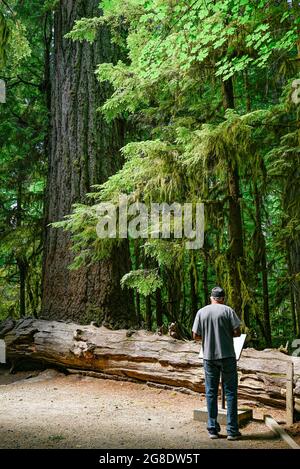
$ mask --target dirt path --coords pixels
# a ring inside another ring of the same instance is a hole
[[[212,441],[207,438],[205,424],[193,420],[193,410],[200,405],[200,398],[176,392],[147,387],[147,385],[98,379],[75,375],[65,376],[51,370],[25,380],[26,373],[8,376],[6,372],[0,376],[0,448],[169,448],[287,448],[286,444],[276,438],[263,423],[256,420],[247,425],[243,430],[243,439],[236,442],[226,441],[225,428],[222,428],[222,439]],[[253,417],[261,417],[263,413],[273,413],[268,409],[256,409]],[[276,418],[281,417],[277,410]],[[21,381],[9,382],[21,378]]]

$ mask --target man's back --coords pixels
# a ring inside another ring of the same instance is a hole
[[[211,304],[199,310],[196,316],[193,327],[193,332],[202,337],[203,354],[203,358],[207,360],[214,360],[232,357],[235,357],[233,342],[233,331],[240,326],[240,321],[235,312],[229,306],[222,304]]]

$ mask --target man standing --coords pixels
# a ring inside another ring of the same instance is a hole
[[[237,372],[237,365],[233,342],[233,337],[238,337],[241,335],[240,328],[241,323],[235,312],[228,306],[224,304],[225,293],[223,289],[219,287],[214,287],[211,292],[211,304],[203,308],[198,311],[192,328],[194,340],[199,340],[202,336],[203,357],[205,376],[205,383],[208,417],[208,423],[207,427],[210,438],[215,439],[219,437],[220,427],[217,420],[218,412],[218,390],[220,379],[220,374],[222,373],[225,394],[227,402],[227,440],[237,440],[241,435],[238,429],[237,396],[238,379]]]

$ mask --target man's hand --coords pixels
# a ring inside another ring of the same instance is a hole
[[[241,335],[241,331],[239,326],[238,328],[234,329],[233,332],[233,337],[240,337]]]
[[[194,331],[193,333],[193,340],[198,341],[202,340],[201,339],[201,336],[197,335]]]

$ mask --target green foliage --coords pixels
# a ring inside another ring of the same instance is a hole
[[[66,34],[65,37],[68,39],[77,40],[81,42],[83,41],[87,41],[91,43],[95,40],[97,32],[99,28],[103,23],[103,19],[95,17],[96,18],[85,18],[75,21],[75,25],[72,31]]]
[[[45,104],[43,86],[38,80],[43,80],[44,66],[44,32],[41,28],[44,12],[44,2],[40,0],[29,2],[10,2],[11,12],[0,2],[0,10],[5,17],[10,31],[9,37],[5,45],[6,60],[0,72],[6,82],[7,96],[6,104],[0,104],[0,254],[0,320],[10,314],[17,318],[19,313],[37,315],[40,309],[41,293],[41,271],[42,251],[43,207],[46,170],[45,136],[48,123],[48,116]],[[20,295],[21,283],[25,290],[24,304],[22,306]],[[33,10],[35,15],[31,16]]]
[[[28,40],[26,36],[26,29],[24,25],[19,21],[15,21],[14,25],[11,29],[11,33],[7,45],[7,54],[9,58],[10,66],[15,69],[19,66],[21,61],[31,55],[31,48],[29,44]]]
[[[219,282],[225,286],[230,300],[232,291],[231,278],[232,257],[228,224],[229,214],[228,170],[229,164],[238,173],[240,187],[239,201],[243,217],[244,259],[235,260],[241,285],[242,315],[249,331],[256,329],[258,344],[262,343],[265,332],[263,270],[268,269],[270,309],[275,314],[271,322],[277,335],[278,318],[285,311],[281,307],[288,294],[286,241],[291,236],[297,240],[298,215],[297,198],[298,178],[292,186],[289,182],[297,160],[298,133],[289,128],[289,121],[299,121],[285,87],[289,79],[296,76],[295,62],[299,27],[298,7],[294,3],[245,0],[174,2],[170,0],[102,2],[103,17],[93,20],[80,20],[70,34],[71,38],[94,40],[98,25],[106,24],[111,28],[114,41],[123,45],[128,57],[114,64],[108,63],[100,64],[96,72],[100,82],[112,84],[113,93],[100,109],[109,122],[121,117],[128,122],[130,131],[127,135],[127,143],[122,150],[125,162],[122,169],[101,186],[96,187],[90,197],[92,202],[110,201],[117,203],[120,194],[128,194],[131,201],[154,202],[205,202],[206,224],[205,244],[201,252],[187,253],[179,240],[150,239],[141,241],[137,252],[131,252],[135,269],[125,277],[127,283],[142,295],[142,284],[150,296],[152,279],[145,276],[148,264],[162,282],[161,288],[164,299],[171,307],[171,317],[186,323],[195,312],[190,310],[192,306],[191,274],[199,305],[203,290]],[[82,217],[76,208],[65,225],[73,234],[74,247],[79,246],[84,252],[94,244],[85,233],[94,226],[91,218]],[[235,93],[235,110],[224,111],[222,82],[232,79]],[[287,208],[296,215],[287,220],[284,212]],[[285,296],[276,295],[279,281]],[[96,206],[80,208],[85,214]],[[205,287],[200,281],[201,276],[209,284]],[[288,187],[289,203],[285,196]],[[264,268],[264,255],[268,258]],[[273,76],[266,82],[266,75]]]
[[[121,284],[122,288],[126,287],[136,289],[140,294],[144,296],[148,296],[162,286],[162,280],[158,275],[157,271],[153,270],[136,270],[125,274],[121,280]]]
[[[111,5],[103,4],[104,15],[100,22],[106,21],[112,28],[118,19],[126,18],[129,31],[127,39],[128,55],[131,63],[105,64],[99,65],[98,74],[101,81],[109,80],[113,85],[115,92],[102,108],[108,119],[134,111],[149,104],[150,100],[155,98],[156,90],[160,98],[162,89],[159,83],[162,79],[164,86],[169,88],[175,78],[178,93],[184,93],[187,80],[199,72],[204,74],[207,67],[215,68],[215,74],[225,80],[251,67],[266,68],[277,55],[285,56],[295,49],[297,39],[298,21],[294,9],[282,4],[273,7],[268,1],[255,2],[251,0],[195,1],[188,6],[183,2],[153,0],[147,2],[115,2]],[[79,30],[83,33],[85,27],[82,22]],[[90,28],[86,25],[87,35]],[[72,34],[77,34],[75,29]],[[135,9],[137,3],[139,8]]]
[[[19,66],[20,62],[31,54],[31,50],[26,33],[26,28],[23,22],[18,19],[15,12],[11,9],[6,8],[5,4],[0,3],[0,71],[5,67],[7,63],[12,67],[16,69]],[[16,2],[11,2],[12,8],[14,8]]]
[[[117,205],[120,196],[126,194],[131,202],[144,202],[149,209],[151,202],[205,202],[205,241],[203,249],[187,253],[182,239],[152,239],[130,240],[132,270],[122,278],[122,286],[134,290],[137,314],[149,318],[149,310],[162,309],[164,321],[176,320],[184,329],[190,327],[196,308],[207,302],[209,289],[219,282],[225,287],[230,302],[233,294],[232,265],[236,265],[240,284],[241,314],[258,347],[266,344],[266,295],[268,299],[273,338],[276,345],[300,333],[300,300],[296,292],[300,291],[299,136],[299,106],[292,101],[292,81],[299,76],[299,5],[295,2],[271,2],[267,0],[198,0],[189,2],[168,0],[105,0],[100,3],[100,17],[78,19],[66,39],[92,42],[96,40],[99,28],[110,28],[111,40],[123,51],[123,61],[99,64],[95,72],[102,86],[111,86],[112,93],[99,110],[113,126],[115,118],[126,122],[125,144],[121,151],[124,163],[120,170],[88,195],[89,204],[77,204],[70,215],[53,226],[71,231],[75,260],[70,268],[77,268],[109,257],[118,239],[99,239],[96,232],[98,203],[110,201]],[[17,312],[18,262],[26,261],[28,290],[39,290],[37,278],[40,272],[42,199],[46,167],[44,141],[46,137],[47,117],[40,85],[35,78],[43,73],[43,41],[40,21],[57,3],[34,0],[35,17],[26,3],[10,1],[14,14],[0,6],[0,65],[7,80],[9,107],[1,108],[0,134],[1,146],[0,234],[1,238],[0,267],[1,309],[6,312]],[[230,169],[237,175],[239,193],[235,194],[242,216],[243,259],[232,254]],[[232,84],[234,109],[225,109],[225,89]],[[29,311],[38,310],[27,297]]]
[[[74,260],[69,267],[71,270],[76,269],[84,265],[88,265],[94,262],[108,258],[110,256],[112,249],[117,241],[109,238],[99,239],[96,232],[96,225],[98,221],[97,210],[97,205],[91,206],[91,207],[81,204],[75,204],[73,214],[66,216],[64,220],[52,224],[52,226],[66,230],[72,230],[73,236],[73,244],[72,249],[75,254]]]
[[[10,31],[7,20],[1,11],[0,12],[0,70],[5,65],[6,61],[7,54],[6,50],[8,41],[9,41]]]

